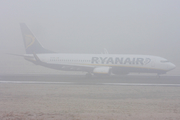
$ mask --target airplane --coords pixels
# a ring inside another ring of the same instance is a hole
[[[130,73],[156,73],[157,75],[166,74],[166,72],[173,70],[176,66],[172,63],[170,62],[166,59],[161,57],[149,55],[124,54],[110,54],[109,55],[107,50],[104,52],[108,54],[75,54],[56,53],[44,48],[37,39],[27,26],[25,23],[20,23],[20,26],[23,38],[26,54],[22,55],[24,59],[38,65],[58,70],[69,71],[80,71],[87,72],[86,76],[89,77],[101,75],[126,75]]]

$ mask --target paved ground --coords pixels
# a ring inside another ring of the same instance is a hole
[[[19,81],[17,80],[30,81],[48,81],[65,82],[70,82],[85,83],[83,82],[92,83],[101,83],[105,82],[120,83],[128,82],[129,83],[160,83],[169,84],[179,84],[180,82],[180,76],[159,76],[161,77],[153,76],[139,76],[135,75],[121,76],[113,76],[99,77],[87,78],[83,75],[29,75],[23,74],[25,75],[0,75],[0,80]]]
[[[115,76],[106,78],[96,78],[88,79],[83,76],[77,76],[79,75],[71,76],[55,75],[51,76],[47,75],[35,75],[31,76],[27,75],[16,75],[12,76],[0,76],[0,120],[20,120],[18,119],[26,120],[86,120],[99,120],[103,119],[108,120],[145,120],[180,120],[180,80],[178,76],[166,76],[159,79],[153,76],[123,76],[119,77]]]

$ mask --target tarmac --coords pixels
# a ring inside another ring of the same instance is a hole
[[[135,75],[121,76],[115,76],[97,77],[87,78],[83,75],[27,75],[0,75],[0,120],[47,120],[115,120],[180,120],[180,76],[162,76],[159,78],[156,76],[140,76]]]
[[[161,77],[155,76],[133,75],[119,76],[105,76],[97,77],[87,78],[83,75],[32,75],[24,74],[22,75],[0,75],[0,83],[17,83],[36,84],[62,84],[81,85],[143,85],[147,86],[147,85],[169,86],[180,86],[180,76],[159,76]]]

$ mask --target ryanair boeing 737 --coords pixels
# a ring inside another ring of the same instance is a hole
[[[82,71],[87,72],[86,77],[90,77],[93,75],[109,75],[114,74],[119,75],[133,73],[157,73],[158,75],[163,74],[175,68],[175,65],[167,60],[167,59],[161,57],[148,55],[139,55],[117,54],[68,54],[56,53],[46,49],[42,46],[30,30],[24,23],[20,23],[22,34],[26,51],[26,54],[23,55],[24,58],[32,63],[54,69],[68,71]]]

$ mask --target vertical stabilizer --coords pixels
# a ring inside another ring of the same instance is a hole
[[[54,53],[44,48],[43,47],[36,38],[30,30],[26,25],[25,23],[20,23],[20,26],[23,38],[24,44],[26,51],[27,54],[32,54],[37,53],[35,54],[48,53]]]

